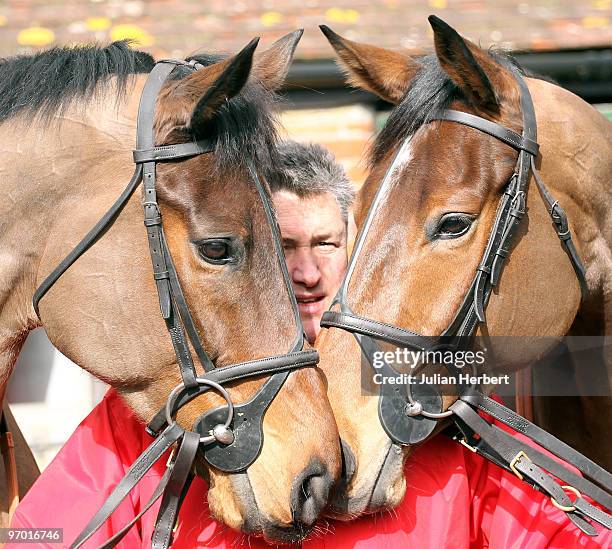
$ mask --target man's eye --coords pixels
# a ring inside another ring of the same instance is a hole
[[[318,246],[323,247],[336,247],[336,244],[333,242],[323,241],[318,243]]]
[[[448,214],[445,214],[440,220],[434,236],[441,239],[448,239],[457,238],[465,234],[470,228],[474,220],[474,217],[468,214],[457,213],[459,214],[452,213]]]
[[[228,240],[220,239],[212,239],[199,243],[197,248],[200,256],[206,261],[213,264],[224,264],[232,260],[232,255],[231,244]]]

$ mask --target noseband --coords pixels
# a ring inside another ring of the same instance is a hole
[[[552,503],[563,511],[586,534],[593,536],[598,533],[586,517],[612,530],[612,517],[587,502],[578,491],[588,495],[607,508],[612,510],[612,475],[550,434],[485,395],[472,386],[461,386],[458,400],[445,411],[440,393],[431,384],[395,385],[392,395],[381,392],[379,399],[379,417],[382,427],[393,442],[402,445],[418,444],[431,435],[441,419],[452,418],[456,427],[450,432],[452,437],[550,496]],[[378,189],[356,242],[346,275],[331,307],[338,305],[340,310],[324,312],[320,326],[340,328],[353,334],[369,363],[373,368],[375,352],[379,352],[379,342],[426,352],[463,349],[473,337],[479,324],[486,323],[485,311],[493,288],[498,284],[504,263],[509,254],[525,211],[529,177],[533,175],[556,232],[571,262],[579,282],[583,299],[587,292],[584,269],[572,240],[566,214],[545,186],[535,165],[538,151],[535,111],[527,85],[521,75],[513,71],[520,89],[523,124],[522,135],[491,121],[462,111],[446,110],[430,119],[461,124],[488,134],[509,145],[519,152],[517,163],[499,203],[490,237],[472,283],[451,323],[440,336],[428,337],[393,325],[359,316],[352,311],[348,303],[348,287],[359,256],[376,213],[411,138],[407,138],[399,148]],[[501,429],[487,422],[476,412],[477,408],[527,436],[576,468],[599,485],[569,471],[537,450],[519,441]],[[376,368],[384,377],[397,378],[400,374],[384,360],[382,366]],[[561,486],[543,469],[566,482],[568,486]],[[456,366],[444,364],[454,375],[461,371]],[[573,502],[566,492],[576,495]]]
[[[316,366],[319,354],[314,350],[303,350],[304,336],[297,305],[284,259],[279,232],[267,195],[251,162],[247,159],[249,172],[260,197],[273,236],[275,252],[291,302],[296,326],[296,336],[290,351],[285,354],[217,368],[204,349],[185,299],[165,237],[156,192],[156,163],[181,160],[213,152],[213,141],[207,139],[166,146],[155,146],[153,123],[158,94],[170,73],[179,65],[195,71],[203,67],[199,63],[169,60],[157,62],[148,77],[141,96],[138,114],[136,148],[133,154],[136,167],[131,180],[120,196],[107,212],[82,240],[40,285],[33,297],[34,310],[39,314],[39,301],[71,265],[104,234],[113,223],[142,181],[144,218],[161,312],[173,345],[183,382],[171,392],[166,405],[146,427],[155,440],[134,463],[103,505],[70,547],[80,547],[100,528],[131,490],[166,451],[177,443],[178,450],[172,454],[165,473],[150,500],[136,517],[102,546],[109,547],[116,545],[148,509],[162,496],[162,501],[156,522],[152,545],[155,549],[168,547],[180,505],[193,477],[193,464],[198,450],[210,465],[229,474],[244,471],[255,461],[263,446],[263,419],[266,411],[293,370]],[[192,400],[213,389],[225,399],[227,404],[208,411],[198,418],[192,431],[182,429],[174,419],[178,410]],[[222,385],[263,375],[271,376],[249,401],[235,405]],[[205,373],[198,377],[185,332]]]

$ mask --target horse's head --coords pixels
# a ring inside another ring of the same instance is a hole
[[[301,331],[275,250],[273,233],[248,163],[260,174],[272,172],[275,161],[276,138],[272,108],[275,90],[282,84],[302,31],[290,34],[259,55],[255,55],[256,40],[233,57],[197,56],[196,61],[205,66],[196,71],[177,66],[160,91],[154,121],[156,145],[170,145],[208,138],[213,152],[157,165],[156,186],[166,240],[200,339],[215,367],[286,353],[292,349]],[[177,360],[161,317],[138,198],[132,201],[105,236],[62,278],[41,304],[41,316],[51,337],[65,354],[116,388],[140,417],[147,421],[164,406],[171,390],[182,381]],[[338,435],[321,374],[311,367],[291,373],[264,414],[262,451],[245,471],[229,474],[201,462],[199,469],[210,479],[209,506],[215,516],[232,527],[276,541],[296,541],[312,527],[327,500],[329,490],[340,471]],[[188,430],[205,411],[225,403],[217,394],[207,393],[181,408],[176,420]],[[270,377],[264,373],[254,379],[228,385],[232,401],[237,405],[249,401]],[[85,322],[79,303],[87,303],[96,322]],[[138,97],[137,92],[127,101],[133,118]],[[257,424],[245,428],[256,435]],[[238,413],[235,422],[248,421]]]
[[[435,117],[447,108],[462,111],[496,122],[521,134],[522,126],[520,92],[511,63],[506,57],[480,49],[436,17],[431,17],[436,53],[416,60],[404,54],[344,39],[326,27],[321,28],[341,59],[351,83],[374,93],[395,106],[372,148],[371,172],[360,193],[356,213],[357,226],[362,228],[373,200],[377,205],[347,288],[347,303],[355,314],[429,336],[441,335],[452,323],[472,285],[493,227],[498,204],[512,177],[519,156],[515,149],[484,132]],[[344,490],[336,503],[338,513],[353,515],[398,504],[407,489],[402,460],[411,453],[412,446],[398,447],[380,426],[378,399],[363,395],[360,368],[368,368],[352,335],[333,328],[320,341],[321,364],[329,380],[329,394],[345,452]],[[528,221],[519,226],[519,238],[486,310],[488,335],[563,335],[568,331],[579,305],[580,293],[574,272],[550,224],[550,219],[536,188],[532,188],[527,200]],[[546,118],[553,108],[537,109],[542,157],[553,174],[558,130],[551,134]],[[546,101],[546,93],[559,96],[554,85],[529,79],[536,107]],[[529,347],[511,357],[514,364],[523,364],[542,355],[544,348]],[[377,195],[378,188],[386,174],[389,184]],[[387,173],[395,160],[393,173]]]

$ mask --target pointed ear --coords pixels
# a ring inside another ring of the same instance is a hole
[[[224,103],[239,93],[247,81],[251,70],[254,52],[260,38],[256,38],[252,41],[236,55],[198,70],[181,80],[173,81],[163,89],[158,98],[157,117],[156,125],[158,141],[162,142],[168,139],[173,130],[197,132],[199,126],[209,121]]]
[[[253,63],[252,76],[258,79],[261,84],[269,90],[274,91],[280,88],[284,82],[292,62],[295,50],[303,34],[303,29],[299,29],[284,36],[278,40],[268,49],[255,55]]]
[[[370,91],[387,101],[394,104],[399,103],[405,94],[413,77],[420,70],[420,65],[406,54],[366,44],[362,44],[348,40],[338,35],[325,25],[320,25],[321,30],[337,53],[348,74],[348,80],[351,85]]]
[[[499,110],[499,102],[491,80],[502,70],[482,49],[462,37],[449,25],[437,17],[432,15],[428,19],[433,29],[436,54],[442,68],[455,84],[464,94],[473,106],[495,111]]]
[[[245,84],[250,74],[253,59],[253,55],[258,43],[259,38],[255,38],[234,57],[224,62],[222,67],[218,67],[223,71],[214,82],[200,98],[194,108],[191,117],[190,126],[201,121],[210,119],[215,112],[227,101],[239,93]]]

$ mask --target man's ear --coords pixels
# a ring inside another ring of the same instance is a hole
[[[173,81],[160,92],[157,111],[156,129],[159,142],[164,142],[174,130],[189,131],[197,133],[199,127],[211,119],[223,104],[240,92],[247,81],[251,70],[254,52],[260,39],[256,38],[252,41],[236,55],[209,66],[200,69],[180,80]]]
[[[437,17],[432,15],[428,18],[433,30],[436,55],[442,68],[473,106],[495,111],[499,110],[498,98],[492,82],[503,87],[503,68],[494,61],[480,48],[462,37],[449,25]]]
[[[297,45],[303,34],[303,29],[299,29],[284,36],[278,40],[268,49],[255,55],[253,62],[252,77],[257,79],[267,89],[273,91],[277,90],[282,86],[289,71]]]
[[[406,54],[371,45],[358,43],[341,37],[325,25],[320,25],[321,30],[337,53],[347,73],[349,83],[354,86],[359,87],[372,92],[388,102],[395,104],[399,103],[405,94],[413,77],[420,70],[420,64]]]

